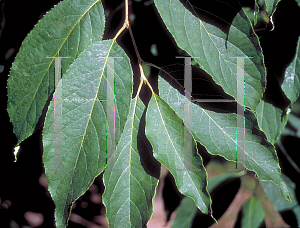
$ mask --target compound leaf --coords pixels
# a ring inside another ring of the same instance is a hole
[[[174,38],[178,46],[185,51],[197,61],[202,69],[212,76],[213,80],[219,85],[221,85],[225,92],[237,99],[237,59],[234,57],[252,57],[244,59],[245,85],[245,105],[254,110],[261,100],[265,88],[266,76],[266,71],[264,65],[262,52],[258,38],[254,32],[251,23],[243,10],[236,12],[236,15],[231,23],[224,20],[222,22],[230,27],[229,31],[225,32],[220,28],[204,21],[197,17],[191,12],[178,0],[154,0],[155,4],[167,28]],[[212,17],[215,16],[208,12],[204,12]],[[189,6],[194,10],[193,6]]]
[[[61,125],[55,126],[54,106],[54,102],[51,101],[46,117],[43,134],[43,142],[44,150],[43,159],[45,171],[49,186],[49,191],[56,206],[55,211],[56,226],[59,228],[66,227],[72,204],[76,199],[86,191],[93,181],[96,176],[104,170],[106,163],[106,128],[111,129],[109,124],[107,124],[108,107],[107,103],[107,83],[108,71],[110,67],[108,58],[117,56],[122,58],[114,58],[114,65],[115,85],[118,89],[115,92],[115,127],[114,125],[116,143],[119,141],[129,112],[132,93],[133,75],[129,59],[123,50],[117,44],[114,40],[105,40],[91,45],[83,52],[71,66],[63,78],[59,83],[53,97],[62,94],[62,116],[57,118],[61,118]],[[58,145],[61,137],[61,146]],[[60,135],[59,139],[55,134]]]
[[[103,202],[106,207],[106,216],[111,227],[145,227],[152,214],[152,201],[157,183],[157,179],[147,174],[141,164],[139,152],[137,146],[137,139],[140,121],[145,108],[140,99],[137,97],[132,99],[130,111],[122,136],[115,153],[115,157],[110,157],[111,160],[115,159],[114,164],[115,168],[105,171],[104,176],[104,180],[105,190],[103,196]]]
[[[52,57],[70,57],[62,60],[63,64],[62,71],[64,74],[71,64],[79,55],[79,54],[91,44],[101,40],[104,31],[105,21],[104,10],[100,0],[64,0],[57,5],[42,18],[24,40],[12,66],[7,86],[8,94],[8,105],[7,110],[14,128],[14,132],[18,140],[18,144],[28,137],[32,134],[48,98],[54,90],[54,67],[55,59]]]

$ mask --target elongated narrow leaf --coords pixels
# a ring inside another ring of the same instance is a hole
[[[79,54],[91,44],[101,40],[104,31],[105,19],[103,7],[100,0],[64,0],[56,6],[43,17],[28,35],[23,42],[21,47],[12,66],[7,86],[8,92],[8,112],[12,123],[14,127],[14,132],[18,139],[18,144],[28,137],[32,134],[48,98],[54,89],[54,67],[55,59],[51,57],[71,57],[62,59],[62,73],[66,72],[72,62],[77,58]]]
[[[195,57],[201,68],[211,75],[215,82],[223,87],[224,91],[236,99],[237,99],[237,59],[234,57],[252,57],[244,59],[245,81],[245,105],[254,110],[259,103],[264,91],[266,78],[266,73],[263,61],[262,51],[258,39],[253,30],[251,23],[243,11],[237,12],[235,17],[231,24],[224,21],[222,23],[227,23],[230,28],[227,34],[219,28],[200,19],[195,16],[178,0],[154,0],[155,4],[166,26],[174,38],[178,46],[187,52],[190,56]]]
[[[265,4],[266,10],[269,16],[272,16],[276,9],[277,5],[280,0],[265,0]]]
[[[219,155],[230,161],[235,161],[237,144],[236,139],[236,121],[237,115],[234,113],[218,113],[206,110],[195,104],[192,104],[192,114],[191,119],[192,131],[194,138],[204,146],[210,154]],[[282,195],[289,201],[289,192],[286,185],[282,179],[279,165],[274,146],[268,142],[266,136],[259,128],[255,115],[251,112],[245,112],[245,126],[244,130],[245,134],[245,149],[241,148],[244,152],[245,157],[245,161],[244,165],[248,170],[255,171],[261,180],[273,180],[278,186]],[[159,76],[159,89],[161,98],[165,100],[182,119],[184,119],[184,112],[185,96],[182,95],[167,82]]]
[[[50,104],[46,117],[43,134],[43,139],[44,151],[43,160],[46,174],[49,185],[49,191],[56,206],[55,213],[56,226],[59,228],[66,226],[70,211],[73,202],[88,189],[95,177],[104,170],[106,162],[106,127],[110,128],[107,124],[107,82],[108,57],[122,57],[114,59],[114,63],[115,86],[119,89],[115,91],[115,141],[117,143],[123,130],[130,107],[130,102],[132,94],[132,72],[129,58],[122,49],[118,46],[114,40],[106,40],[94,44],[85,50],[72,65],[58,85],[61,91],[56,90],[54,95],[62,94],[62,108],[61,125],[54,126],[54,107],[53,100]],[[59,139],[53,134],[61,134],[61,144],[59,147]],[[58,132],[61,127],[61,133]]]
[[[157,179],[147,174],[141,164],[140,157],[137,146],[137,139],[140,121],[143,112],[145,107],[139,98],[132,99],[130,112],[122,136],[115,153],[115,158],[111,157],[111,159],[115,159],[114,165],[114,169],[105,171],[104,176],[105,191],[103,195],[103,202],[106,207],[106,216],[109,223],[109,227],[145,227],[152,214],[152,201],[157,183]]]
[[[146,116],[146,135],[152,145],[153,149],[154,157],[166,167],[174,177],[179,191],[183,194],[190,197],[194,200],[197,207],[204,213],[211,213],[210,198],[207,188],[207,178],[206,171],[202,163],[202,159],[198,154],[196,143],[192,137],[191,142],[191,152],[185,150],[185,129],[183,122],[167,103],[161,98],[155,94],[153,94],[149,103]],[[190,155],[190,160],[188,159],[188,155]],[[190,169],[186,167],[190,165]],[[186,152],[190,153],[192,154],[186,154]]]
[[[243,206],[242,210],[243,212],[242,224],[242,228],[258,228],[263,221],[264,219],[264,213],[263,209],[260,204],[256,197],[252,196]]]
[[[294,59],[290,64],[285,71],[284,75],[284,79],[281,87],[284,92],[291,102],[292,103],[293,103],[298,99],[300,92],[300,37],[299,37],[296,50],[296,54]],[[299,7],[300,5],[300,1],[299,3]]]
[[[179,206],[178,207],[175,212],[176,214],[176,216],[172,223],[172,228],[188,228],[192,227],[192,223],[197,211],[197,207],[195,206],[195,202],[190,198],[188,197],[186,197],[182,199]]]
[[[261,128],[265,133],[269,141],[273,144],[277,141],[278,138],[281,134],[287,122],[288,116],[288,114],[284,113],[281,109],[277,108],[271,104],[261,100],[261,101],[258,106],[257,105],[256,111],[258,118],[258,123]]]

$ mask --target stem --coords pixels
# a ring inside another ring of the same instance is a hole
[[[142,58],[141,58],[139,53],[138,50],[133,34],[130,26],[128,14],[128,7],[129,3],[128,0],[125,0],[125,20],[124,24],[122,28],[124,27],[124,25],[126,26],[129,31],[131,38],[135,51],[137,57],[140,73],[141,77],[141,81],[138,89],[137,96],[139,95],[141,89],[141,85],[144,81],[148,85],[152,92],[153,93],[154,93],[153,89],[149,82],[145,76],[142,66],[142,62],[143,62]]]
[[[127,27],[125,23],[123,25],[117,33],[113,39],[116,40],[117,38],[126,27]]]
[[[148,85],[152,92],[153,93],[154,93],[153,89],[149,82],[145,76],[142,66],[142,62],[143,62],[142,58],[141,58],[137,48],[133,34],[130,26],[128,13],[128,9],[129,1],[127,0],[125,0],[125,17],[123,26],[121,27],[113,39],[116,40],[117,38],[121,33],[123,31],[124,31],[126,27],[129,31],[131,38],[135,51],[138,61],[139,68],[141,77],[141,81],[138,89],[137,96],[139,95],[141,88],[143,82],[144,82]],[[150,65],[149,62],[148,64]]]

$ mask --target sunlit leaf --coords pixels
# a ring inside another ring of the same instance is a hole
[[[12,66],[9,77],[7,86],[8,94],[8,105],[7,109],[18,140],[18,144],[28,137],[32,134],[41,115],[47,100],[54,89],[54,67],[55,59],[51,57],[71,57],[62,59],[62,73],[64,73],[84,49],[93,43],[101,40],[104,30],[105,21],[104,10],[100,1],[96,0],[64,0],[57,5],[42,18],[24,40]]]
[[[236,15],[231,23],[224,21],[221,22],[229,26],[229,31],[225,32],[220,28],[214,25],[204,21],[194,15],[196,13],[190,11],[178,0],[155,0],[155,5],[167,28],[174,38],[178,46],[185,51],[197,61],[202,69],[212,76],[213,80],[224,89],[226,93],[237,99],[237,59],[234,57],[247,57],[244,59],[245,85],[245,105],[254,110],[259,103],[265,89],[266,73],[264,65],[262,52],[258,38],[254,32],[251,23],[243,10],[236,12]],[[188,1],[187,5],[193,8]],[[207,15],[211,12],[205,12]]]
[[[61,126],[56,126],[56,129],[61,127],[61,151],[55,150],[57,141],[54,141],[54,105],[53,100],[50,104],[46,117],[43,134],[43,141],[44,149],[43,160],[46,174],[49,185],[48,189],[55,204],[55,217],[57,228],[66,227],[73,202],[88,189],[95,177],[99,175],[104,169],[106,164],[106,153],[107,103],[107,81],[108,57],[122,57],[114,59],[115,63],[114,65],[115,85],[118,89],[115,90],[115,142],[118,143],[128,115],[132,93],[133,76],[129,59],[125,53],[117,44],[114,40],[106,40],[94,44],[85,50],[71,66],[63,78],[59,83],[58,88],[62,87],[61,91],[56,91],[54,95],[61,92],[63,97],[62,107]]]

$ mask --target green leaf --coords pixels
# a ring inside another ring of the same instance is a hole
[[[52,100],[51,102],[46,117],[43,134],[43,141],[44,149],[43,160],[51,196],[56,205],[55,214],[56,225],[58,228],[66,226],[70,214],[70,210],[73,202],[88,189],[95,177],[101,173],[104,169],[106,164],[106,120],[107,113],[106,102],[101,102],[101,100],[106,100],[107,89],[107,81],[108,57],[123,57],[114,59],[115,86],[118,88],[115,92],[115,142],[119,142],[129,112],[132,93],[133,75],[129,59],[125,53],[117,44],[114,40],[105,40],[94,44],[87,48],[77,59],[71,66],[63,78],[59,83],[57,88],[62,87],[61,91],[56,90],[54,95],[62,94],[62,98],[61,147],[61,151],[55,149],[57,141],[54,141],[54,105]]]
[[[256,111],[258,118],[258,123],[261,128],[265,133],[269,141],[273,144],[275,143],[283,131],[288,119],[288,114],[286,114],[280,109],[265,101],[261,100],[259,104],[256,109]]]
[[[296,217],[298,224],[299,227],[300,223],[300,206],[299,205],[295,207],[294,206],[293,211]]]
[[[300,92],[300,37],[299,37],[297,45],[295,58],[293,60],[290,64],[285,71],[284,75],[284,79],[282,84],[281,87],[284,92],[291,102],[292,103],[293,103],[298,99]]]
[[[208,180],[208,188],[207,188],[210,193],[211,193],[214,188],[215,188],[223,182],[229,179],[230,179],[242,176],[243,175],[247,172],[244,171],[240,171],[242,172],[237,172],[223,173],[212,178]]]
[[[54,89],[54,67],[55,59],[50,57],[71,57],[62,59],[62,72],[64,73],[79,55],[84,50],[91,44],[101,40],[104,30],[105,21],[104,10],[100,0],[64,0],[57,5],[42,18],[24,40],[12,66],[7,86],[8,94],[8,105],[7,109],[18,140],[18,144],[28,137],[32,134],[45,106],[46,102]]]
[[[115,167],[117,168],[111,171],[105,170],[104,177],[105,190],[103,196],[103,202],[106,207],[106,216],[110,225],[108,227],[145,227],[151,216],[152,212],[152,201],[157,183],[157,179],[147,174],[141,164],[139,152],[137,146],[137,139],[140,120],[145,107],[139,98],[135,97],[131,102],[130,112],[120,141],[115,152]]]
[[[213,79],[217,84],[222,86],[225,92],[237,99],[237,59],[231,57],[252,57],[244,59],[245,85],[245,105],[254,110],[259,103],[265,89],[266,75],[266,71],[264,65],[262,52],[258,38],[254,32],[251,23],[247,17],[243,10],[237,12],[235,17],[231,24],[227,23],[230,28],[227,33],[223,31],[219,28],[200,19],[195,16],[178,0],[154,0],[155,4],[167,28],[174,38],[178,46],[187,52],[191,57],[200,57],[195,59],[199,64],[201,68],[211,75]],[[223,19],[221,23],[226,23]]]
[[[205,214],[209,213],[211,214],[210,196],[206,188],[207,186],[207,178],[206,171],[202,163],[202,160],[197,151],[196,143],[193,138],[191,139],[192,145],[191,152],[195,156],[191,156],[191,160],[186,159],[185,148],[185,128],[182,120],[178,116],[164,100],[155,94],[153,93],[147,108],[146,119],[146,135],[152,145],[153,149],[154,157],[170,171],[174,178],[179,191],[184,195],[191,197],[195,202],[198,208]],[[190,169],[186,169],[186,162],[189,162]]]
[[[264,0],[265,2],[266,10],[269,16],[272,16],[276,9],[277,5],[280,0]]]
[[[204,109],[197,105],[192,103],[191,118],[192,131],[194,138],[204,146],[211,155],[219,155],[230,161],[236,161],[236,150],[237,146],[236,137],[236,122],[237,114],[233,113],[219,113],[207,110]],[[281,174],[277,156],[274,146],[268,142],[266,136],[259,128],[255,115],[251,112],[247,111],[245,114],[244,136],[245,134],[245,149],[241,148],[244,152],[245,156],[245,168],[252,171],[255,171],[261,180],[271,180],[276,183],[285,199],[289,200],[289,192],[284,182],[281,178]],[[160,97],[166,101],[181,119],[184,119],[184,106],[186,98],[175,89],[167,82],[159,76],[159,85]]]
[[[283,174],[282,173],[282,177],[285,182],[286,183],[290,193],[292,193],[290,195],[292,202],[290,203],[285,200],[281,197],[280,198],[280,193],[273,182],[260,182],[262,187],[263,187],[264,191],[274,206],[277,211],[280,211],[292,209],[294,206],[298,205],[298,204],[295,193],[295,185],[288,177]]]
[[[196,208],[195,203],[192,198],[186,197],[182,199],[179,206],[177,207],[176,212],[176,216],[173,221],[171,227],[174,228],[188,228],[192,227],[192,223],[197,211],[197,206]]]
[[[256,199],[257,198],[253,196],[243,205],[242,209],[243,213],[242,224],[242,228],[258,228],[263,221],[265,216],[264,213],[263,209],[260,204],[260,202]]]

